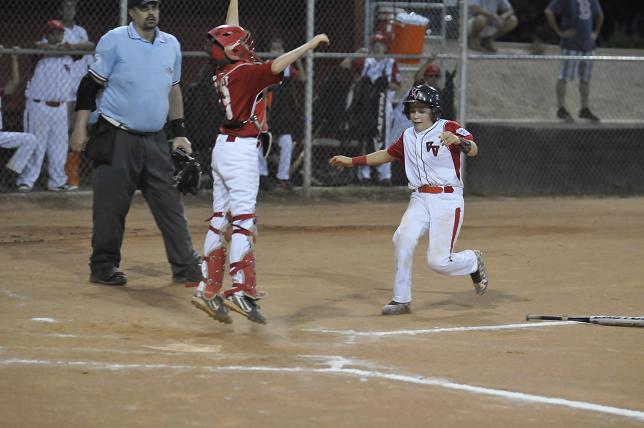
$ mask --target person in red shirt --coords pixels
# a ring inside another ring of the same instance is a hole
[[[404,102],[404,112],[413,124],[389,148],[353,158],[340,155],[330,158],[330,164],[339,168],[364,165],[375,166],[398,160],[404,163],[409,187],[412,191],[409,205],[393,238],[395,249],[396,266],[393,295],[393,299],[383,307],[382,314],[387,315],[407,314],[411,311],[412,262],[414,251],[422,235],[429,233],[429,244],[427,254],[427,263],[434,271],[446,275],[470,275],[476,293],[481,296],[487,290],[488,278],[482,253],[477,250],[453,251],[462,225],[464,211],[463,184],[460,174],[460,164],[461,152],[472,158],[478,154],[478,147],[471,134],[457,122],[441,119],[440,98],[438,90],[425,84],[413,86]]]
[[[213,199],[213,213],[205,240],[202,267],[203,279],[191,301],[193,305],[218,321],[225,323],[232,322],[229,309],[241,314],[254,323],[266,324],[266,319],[259,309],[257,301],[263,294],[256,289],[255,260],[253,249],[255,238],[255,208],[259,185],[258,151],[262,140],[268,132],[266,117],[266,102],[268,87],[281,83],[284,70],[308,52],[330,41],[325,34],[319,34],[301,46],[280,56],[274,60],[264,62],[254,53],[254,46],[250,32],[239,26],[238,0],[230,0],[225,25],[215,27],[208,32],[210,54],[215,67],[214,83],[225,118],[221,125],[212,153]],[[232,287],[222,292],[223,277],[227,253],[228,253]]]

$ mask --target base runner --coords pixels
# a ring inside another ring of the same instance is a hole
[[[464,152],[471,157],[477,156],[478,148],[471,134],[456,122],[440,119],[440,94],[435,88],[422,84],[413,87],[404,101],[404,112],[414,125],[405,130],[395,143],[387,149],[352,158],[340,155],[330,158],[330,164],[340,168],[362,165],[376,166],[396,160],[404,162],[406,174],[412,191],[410,203],[394,236],[396,266],[393,299],[383,307],[382,314],[387,315],[405,314],[411,312],[412,259],[420,237],[429,231],[429,243],[427,255],[428,265],[436,272],[447,275],[471,275],[476,294],[483,295],[489,283],[482,253],[477,250],[466,250],[455,253],[454,249],[464,217],[463,183],[460,176],[460,153]]]

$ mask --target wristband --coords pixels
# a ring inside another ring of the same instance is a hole
[[[180,137],[186,137],[187,133],[183,117],[179,119],[171,120],[170,124],[172,129],[173,134],[175,138]]]
[[[458,138],[460,139],[460,149],[463,153],[467,154],[471,151],[472,145],[472,141],[467,140],[462,138]]]
[[[362,155],[362,156],[353,157],[352,160],[352,165],[357,166],[366,166],[367,164],[367,157],[366,155]]]

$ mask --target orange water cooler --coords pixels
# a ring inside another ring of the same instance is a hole
[[[408,24],[396,20],[393,24],[393,40],[390,45],[389,49],[389,53],[394,54],[401,54],[414,55],[421,54],[423,51],[425,36],[427,28],[427,24]],[[416,59],[399,59],[398,62],[405,63],[417,63],[420,61]]]

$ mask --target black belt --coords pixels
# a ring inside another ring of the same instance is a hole
[[[41,103],[41,102],[50,107],[58,107],[64,103],[57,101],[46,101],[38,99],[31,99],[36,103]]]
[[[112,120],[116,123],[106,120],[102,115],[98,119],[118,129],[131,134],[138,136],[144,136],[144,137],[156,135],[158,133],[162,130],[150,132],[144,132],[131,129],[113,119]]]

